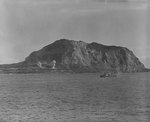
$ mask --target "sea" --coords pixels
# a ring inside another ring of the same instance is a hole
[[[150,73],[130,73],[120,74],[116,77],[100,78],[100,74],[96,73],[58,73],[54,73],[24,74],[0,74],[0,122],[150,122]]]

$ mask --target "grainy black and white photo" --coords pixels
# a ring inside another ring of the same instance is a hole
[[[150,0],[0,0],[0,122],[150,122]]]

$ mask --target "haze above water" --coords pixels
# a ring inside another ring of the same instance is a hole
[[[99,74],[78,74],[60,73],[50,74],[0,74],[0,122],[149,122],[150,120],[150,73],[142,73],[126,74],[122,74],[117,77],[111,78],[99,78]]]

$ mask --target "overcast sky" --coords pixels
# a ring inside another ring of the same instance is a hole
[[[12,63],[22,61],[33,51],[38,50],[44,46],[53,42],[58,39],[63,38],[77,40],[81,40],[87,42],[92,42],[94,41],[102,44],[123,46],[128,48],[133,51],[138,58],[145,64],[145,66],[150,68],[150,40],[149,42],[150,26],[149,22],[150,17],[150,13],[148,0],[0,0],[0,64],[8,63]]]

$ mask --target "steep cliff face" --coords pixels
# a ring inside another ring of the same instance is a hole
[[[52,61],[55,60],[56,62],[56,68],[58,69],[62,69],[75,71],[80,72],[95,72],[109,70],[115,70],[123,72],[131,72],[142,71],[144,68],[144,66],[139,60],[133,53],[133,52],[124,47],[111,46],[107,46],[99,44],[94,42],[89,44],[81,41],[75,41],[71,40],[61,39],[62,40],[58,40],[51,44],[45,47],[38,51],[33,52],[25,59],[24,64],[26,66],[35,66],[36,68],[38,62],[41,62],[44,67],[45,65],[45,68],[49,67],[49,69],[52,65]]]

